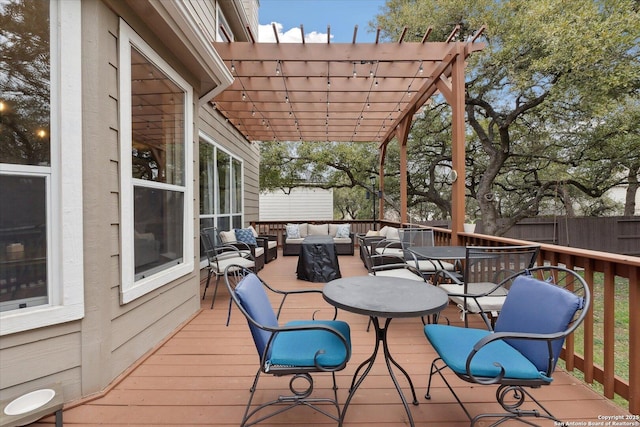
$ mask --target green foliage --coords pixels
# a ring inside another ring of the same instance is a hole
[[[466,106],[467,130],[466,163],[467,215],[481,219],[485,233],[500,235],[519,219],[540,214],[579,214],[602,215],[616,213],[617,207],[603,195],[612,187],[621,184],[630,186],[625,209],[630,209],[640,178],[639,108],[640,100],[640,20],[637,2],[630,0],[512,0],[505,2],[490,0],[388,0],[370,27],[380,27],[383,39],[394,42],[407,26],[406,40],[419,41],[431,27],[430,41],[444,41],[458,24],[461,29],[457,39],[465,39],[484,25],[485,49],[470,56],[468,61]],[[281,146],[265,144],[265,163],[261,176],[261,189],[313,184],[337,188],[367,188],[370,174],[377,174],[376,147],[371,144],[301,144],[288,145],[289,154]],[[408,209],[413,220],[449,218],[451,210],[450,169],[451,161],[450,108],[441,97],[434,97],[414,122],[408,141]],[[391,143],[385,161],[385,204],[399,209],[399,160],[397,144]]]

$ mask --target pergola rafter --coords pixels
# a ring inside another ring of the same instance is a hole
[[[483,29],[465,40],[457,42],[459,28],[455,29],[445,42],[427,42],[428,30],[421,42],[405,42],[403,34],[396,43],[379,43],[379,32],[375,43],[356,43],[357,27],[352,43],[293,43],[219,42],[213,44],[234,77],[234,83],[212,100],[216,108],[250,141],[312,141],[377,143],[382,153],[387,152],[383,147],[396,137],[404,148],[414,114],[437,92],[441,92],[456,112],[459,106],[454,105],[464,98],[464,62],[469,55],[484,48],[477,40]],[[462,152],[464,168],[464,132],[459,136],[460,124],[454,124],[455,133],[453,144],[458,145],[453,154]],[[406,193],[403,200],[402,220],[406,222]],[[457,223],[455,212],[461,204],[454,202],[454,232]],[[454,113],[454,120],[461,120],[464,127],[464,116]],[[457,170],[459,176],[464,176],[464,170]],[[461,164],[455,158],[454,164]]]

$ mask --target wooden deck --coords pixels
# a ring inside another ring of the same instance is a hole
[[[241,420],[258,360],[246,322],[234,307],[229,328],[225,326],[229,298],[222,282],[214,309],[209,309],[212,292],[208,292],[201,311],[150,354],[133,367],[102,396],[66,405],[64,413],[64,425],[100,426],[237,426]],[[390,348],[395,358],[410,373],[421,404],[410,407],[416,426],[433,426],[454,427],[470,425],[463,412],[439,378],[434,379],[435,386],[430,402],[424,398],[429,366],[435,354],[424,337],[420,319],[394,319],[389,334]],[[628,413],[592,391],[578,380],[564,372],[557,372],[553,384],[535,391],[534,395],[558,417],[571,425],[597,425],[600,416],[623,415]],[[406,414],[380,355],[372,371],[354,397],[346,415],[345,426],[408,426]],[[369,355],[374,344],[373,332],[366,333],[367,317],[340,311],[339,318],[350,322],[352,332],[353,354],[350,364],[338,375],[339,399],[344,403],[351,378],[357,365]],[[266,282],[281,288],[318,287],[322,285],[297,280],[295,276],[297,257],[280,257],[267,265],[259,274]],[[495,388],[491,386],[472,386],[450,376],[471,413],[496,411],[500,408],[494,401]],[[264,426],[317,426],[336,425],[333,421],[305,407],[300,407],[260,424]],[[318,307],[328,307],[320,296],[289,301],[282,318],[309,318]],[[260,401],[288,391],[288,379],[263,376],[255,400]],[[339,257],[343,277],[366,274],[358,255]],[[327,395],[331,392],[328,377],[316,379],[315,393]],[[451,305],[445,313],[452,323],[459,322],[459,317]],[[53,425],[54,417],[48,417],[35,425]],[[407,383],[399,376],[400,383],[408,394]],[[540,421],[541,426],[550,426],[555,423]]]

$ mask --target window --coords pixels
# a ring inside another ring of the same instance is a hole
[[[126,303],[188,273],[193,270],[193,247],[191,163],[192,135],[192,90],[190,85],[182,78],[139,37],[124,21],[120,21],[120,50],[121,180],[122,220],[121,224],[122,302]]]
[[[217,14],[217,18],[218,24],[216,33],[217,41],[225,41],[227,42],[234,41],[234,35],[218,3],[216,8]],[[223,27],[224,31],[220,29]]]
[[[200,134],[200,224],[201,228],[216,226],[221,230],[230,230],[234,228],[241,228],[243,224],[243,200],[242,196],[243,182],[243,164],[241,160],[233,156],[218,146],[206,134]]]
[[[82,139],[81,80],[81,28],[80,1],[56,1],[0,0],[0,91],[0,214],[0,335],[18,332],[81,318],[84,314],[82,235],[82,192],[78,190],[78,183],[82,181]]]

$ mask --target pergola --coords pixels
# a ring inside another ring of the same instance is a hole
[[[421,42],[405,42],[406,27],[397,43],[379,43],[379,30],[375,43],[356,43],[357,25],[351,43],[331,43],[329,35],[326,43],[280,43],[276,36],[276,43],[245,42],[217,42],[213,45],[235,78],[233,84],[211,100],[217,109],[250,141],[315,141],[365,143],[376,143],[379,150],[380,191],[384,191],[384,167],[387,146],[394,137],[400,145],[400,190],[401,222],[407,222],[407,165],[406,144],[413,117],[434,94],[441,93],[452,108],[452,166],[455,176],[465,177],[465,147],[464,114],[465,85],[464,72],[466,58],[472,53],[484,49],[484,44],[477,41],[484,28],[463,40],[457,27],[444,42],[427,42],[431,30],[427,31]],[[464,218],[464,179],[454,179],[452,186],[452,228],[454,239],[462,229]],[[384,212],[384,199],[380,198],[379,212]],[[305,31],[301,25],[302,39]]]

